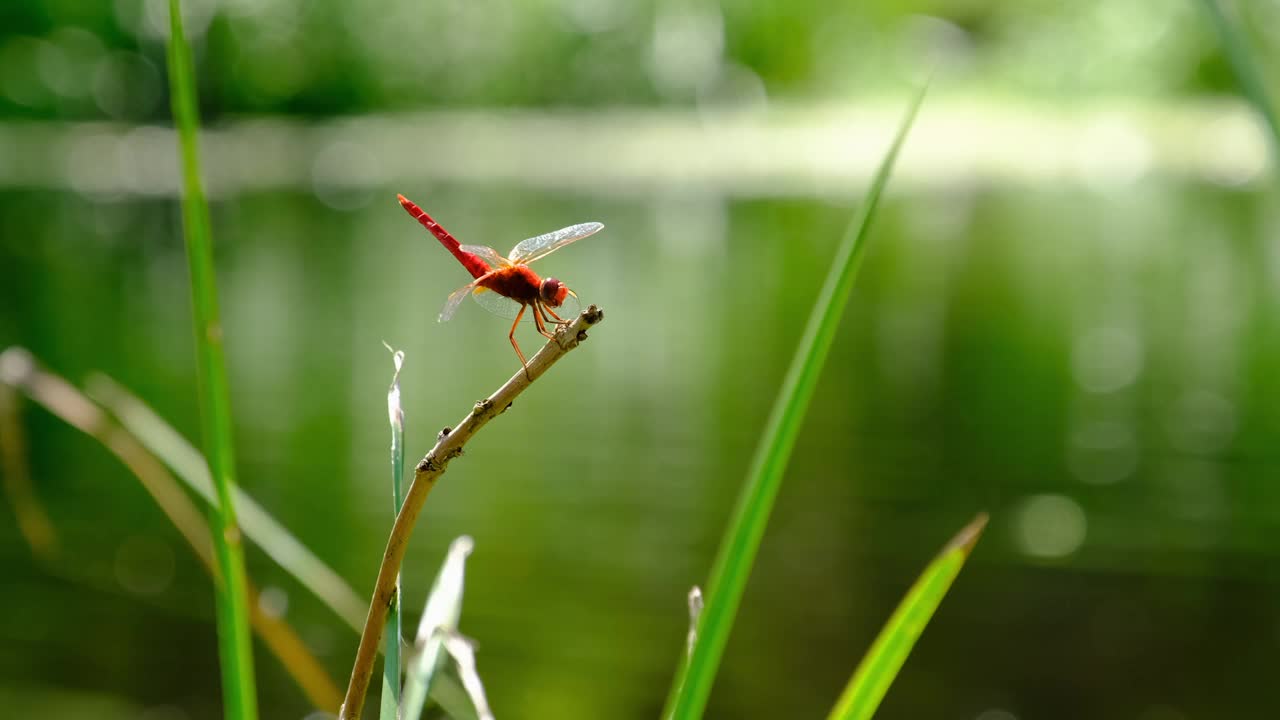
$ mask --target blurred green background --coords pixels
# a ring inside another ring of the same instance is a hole
[[[1268,147],[1196,2],[658,2],[571,0],[530,3],[299,0],[186,1],[196,51],[241,484],[365,596],[390,525],[385,394],[392,367],[383,340],[408,353],[402,380],[411,458],[518,368],[502,321],[469,302],[448,325],[434,318],[466,274],[394,201],[402,191],[464,241],[498,247],[575,222],[601,220],[607,230],[540,263],[608,315],[593,336],[473,442],[428,501],[404,571],[407,620],[413,623],[450,538],[474,536],[462,630],[479,642],[479,667],[498,718],[656,718],[687,631],[686,591],[704,579],[753,448],[836,243],[914,88],[931,72],[933,84],[873,232],[873,244],[787,476],[711,700],[710,718],[821,718],[904,591],[943,542],[979,509],[992,513],[987,534],[887,697],[879,717],[1001,719],[1266,717],[1275,711],[1274,660],[1280,648],[1280,451],[1280,226]],[[0,348],[19,344],[75,383],[100,370],[133,389],[193,440],[199,433],[189,301],[164,61],[165,3],[157,0],[10,0],[0,5]],[[128,472],[92,440],[29,403],[22,410],[35,493],[57,529],[57,555],[38,560],[19,532],[10,496],[0,503],[0,703],[12,717],[200,720],[221,716],[210,582],[179,536]],[[254,547],[249,571],[342,685],[358,638]],[[312,710],[278,663],[257,646],[262,717],[303,718]],[[1280,2],[1233,4],[1269,77],[1279,77]]]

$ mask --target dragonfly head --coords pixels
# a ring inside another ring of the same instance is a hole
[[[540,299],[545,303],[551,307],[559,307],[564,301],[566,297],[573,293],[561,281],[553,277],[547,277],[542,280],[539,290]]]

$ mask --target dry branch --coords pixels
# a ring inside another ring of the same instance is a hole
[[[511,406],[513,400],[557,361],[587,337],[586,330],[603,320],[603,311],[593,305],[582,312],[571,324],[557,331],[555,336],[528,362],[527,371],[522,369],[489,397],[477,403],[469,414],[456,426],[442,431],[436,444],[416,466],[414,478],[395,521],[385,550],[341,713],[341,720],[357,720],[361,715],[389,607],[409,540],[426,497],[451,460],[461,455],[464,445],[484,425]]]

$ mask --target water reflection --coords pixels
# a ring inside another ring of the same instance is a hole
[[[992,511],[992,531],[886,708],[914,717],[919,708],[961,707],[973,717],[1018,717],[1053,693],[1009,667],[991,675],[953,662],[976,642],[1050,672],[1110,676],[1169,653],[1151,634],[1128,633],[1085,669],[1029,638],[1056,633],[1065,602],[1082,623],[1122,598],[1141,607],[1147,583],[1162,583],[1162,612],[1147,621],[1164,634],[1192,625],[1232,634],[1237,620],[1202,602],[1203,592],[1223,592],[1247,608],[1256,597],[1231,563],[1267,556],[1270,495],[1263,429],[1279,422],[1266,393],[1276,350],[1265,332],[1275,296],[1252,274],[1273,210],[1259,195],[1173,187],[1108,196],[1109,211],[1087,213],[1094,190],[1025,191],[996,188],[890,199],[799,444],[713,703],[727,716],[824,712],[851,663],[919,567],[974,510]],[[525,189],[431,186],[431,211],[464,241],[499,246],[575,221],[602,219],[607,231],[544,261],[607,315],[591,339],[478,438],[433,495],[406,566],[405,593],[421,599],[449,538],[466,532],[477,539],[462,630],[481,641],[478,662],[497,709],[536,707],[554,717],[653,717],[686,636],[688,587],[704,582],[718,535],[849,209],[818,201],[736,200],[705,192],[574,196]],[[410,453],[417,453],[515,369],[503,321],[468,303],[452,323],[436,324],[435,313],[464,274],[396,205],[391,186],[356,196],[335,185],[321,194],[245,193],[213,207],[243,485],[359,589],[368,586],[388,524],[385,340],[408,355],[401,379]],[[171,202],[1,195],[6,223],[38,234],[4,233],[5,306],[21,310],[0,318],[0,341],[24,343],[70,377],[102,368],[134,387],[191,437],[196,437],[184,265]],[[205,581],[143,496],[90,489],[87,478],[105,474],[129,482],[91,443],[33,411],[33,465],[41,498],[67,536],[68,554],[108,568],[99,581],[162,606],[173,631],[202,639],[178,652],[161,633],[123,633],[115,647],[159,660],[160,687],[184,687],[193,671],[210,679],[179,702],[193,718],[212,714],[217,680]],[[337,676],[346,672],[355,637],[271,563],[250,553],[265,608],[289,618]],[[303,714],[297,692],[267,669],[263,703],[280,717]],[[130,600],[102,607],[98,623],[121,628],[153,616],[156,608]],[[10,562],[42,594],[53,581],[24,560],[17,536],[5,529]],[[361,153],[334,145],[312,176],[327,183]],[[758,678],[781,667],[804,669],[787,691],[763,689]],[[991,633],[993,602],[1008,607],[1021,632]],[[1241,205],[1207,241],[1198,216]],[[909,691],[941,676],[949,688],[934,705]],[[76,631],[49,623],[50,662]],[[5,673],[31,683],[44,674],[7,661]],[[139,689],[140,704],[167,708],[175,698]],[[1110,573],[1083,598],[1077,578]],[[56,202],[73,211],[49,225],[45,208]],[[1155,693],[1159,683],[1134,680],[1133,693]],[[29,613],[69,612],[82,598]],[[89,676],[109,659],[87,659]]]

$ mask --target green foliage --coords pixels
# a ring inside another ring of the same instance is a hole
[[[926,92],[922,89],[911,105],[887,154],[883,159],[859,211],[848,228],[816,302],[773,409],[711,573],[706,602],[696,628],[697,637],[691,653],[680,663],[663,717],[671,718],[696,718],[702,715],[778,490],[862,260],[871,224],[897,155]]]
[[[870,720],[916,642],[957,576],[987,523],[987,515],[981,514],[959,532],[927,567],[899,605],[858,667],[831,713],[828,720]]]
[[[240,720],[257,719],[255,684],[248,612],[243,550],[236,521],[233,498],[236,486],[229,396],[215,282],[209,214],[200,179],[196,90],[191,51],[184,36],[179,0],[170,0],[170,39],[168,56],[174,119],[177,127],[182,165],[183,190],[182,211],[191,281],[204,444],[219,501],[212,511],[211,527],[221,581],[215,584],[217,605],[219,649],[222,670],[225,717]]]

